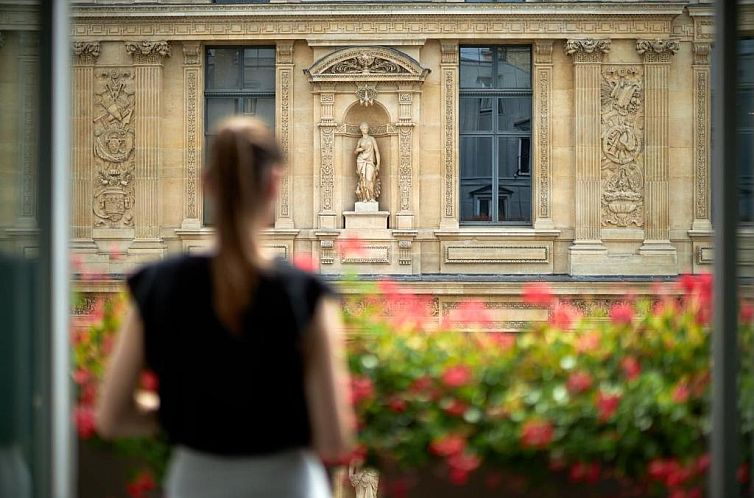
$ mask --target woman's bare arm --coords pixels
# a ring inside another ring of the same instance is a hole
[[[305,343],[306,394],[313,434],[314,449],[327,461],[337,461],[345,457],[352,449],[354,437],[354,416],[348,400],[349,384],[343,340],[343,326],[338,302],[330,297],[321,301],[316,311],[311,328],[306,336]]]
[[[115,349],[107,369],[104,381],[100,393],[96,416],[97,432],[104,438],[147,436],[156,432],[158,425],[155,411],[139,407],[134,398],[140,374],[144,366],[144,336],[142,322],[137,310],[132,307],[128,312],[121,328]]]

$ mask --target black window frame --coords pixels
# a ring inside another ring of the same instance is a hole
[[[534,220],[533,197],[532,193],[534,172],[533,164],[531,123],[533,119],[533,71],[532,44],[464,44],[459,46],[459,97],[458,116],[459,136],[459,182],[458,186],[459,204],[459,224],[463,226],[533,226]],[[497,48],[528,48],[530,64],[528,88],[463,88],[463,82],[461,60],[461,50],[467,48],[486,48],[495,49],[492,59],[491,75],[495,78],[498,63]],[[464,137],[491,137],[490,174],[492,188],[488,199],[486,195],[483,200],[489,200],[490,220],[466,220],[462,218],[463,209],[461,205],[463,160],[461,152],[461,142]],[[528,151],[524,154],[519,155],[519,164],[516,169],[518,175],[529,178],[529,220],[500,220],[499,191],[500,187],[499,164],[499,138],[519,138],[519,144],[528,140]],[[528,97],[531,103],[528,132],[518,131],[502,131],[498,129],[499,124],[495,114],[491,115],[491,131],[462,131],[461,101],[467,97],[482,97],[491,99],[490,106],[492,110],[496,110],[501,99]],[[523,171],[520,163],[522,155],[528,156],[528,171]]]

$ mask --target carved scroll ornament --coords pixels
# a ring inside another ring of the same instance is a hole
[[[602,158],[602,190],[601,203],[602,225],[608,227],[642,227],[644,216],[644,178],[642,158],[643,140],[643,75],[639,66],[608,66],[603,71],[601,90],[601,110],[602,132],[601,138]]]
[[[324,81],[357,81],[361,80],[374,81],[386,80],[423,81],[429,71],[411,57],[397,50],[386,47],[368,47],[355,47],[338,50],[322,58],[305,71],[311,82]]]
[[[609,53],[611,44],[610,40],[604,39],[590,39],[577,39],[567,40],[565,47],[566,54],[573,56],[576,62],[597,62],[601,61],[603,55]]]
[[[134,57],[134,61],[138,64],[156,64],[160,63],[163,57],[169,57],[171,54],[171,50],[167,41],[153,41],[145,40],[140,42],[126,42],[125,46],[127,52]]]
[[[94,150],[96,170],[96,188],[94,194],[93,211],[96,217],[95,224],[101,227],[117,228],[133,226],[134,184],[134,134],[133,119],[135,102],[133,73],[127,70],[114,69],[97,73],[95,97],[98,115],[94,118]]]

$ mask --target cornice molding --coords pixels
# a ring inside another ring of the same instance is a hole
[[[686,3],[624,3],[578,5],[573,3],[520,3],[504,4],[456,3],[396,4],[392,3],[346,4],[307,4],[251,4],[240,7],[236,5],[205,5],[183,6],[178,11],[172,6],[139,5],[98,7],[73,7],[72,34],[74,38],[137,40],[154,37],[175,40],[191,39],[198,40],[278,39],[282,38],[311,40],[341,38],[396,39],[457,38],[466,34],[477,36],[491,35],[512,39],[524,37],[558,39],[589,36],[619,38],[654,38],[671,36],[674,18],[683,13]]]

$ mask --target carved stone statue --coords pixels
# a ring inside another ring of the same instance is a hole
[[[380,186],[379,173],[381,160],[377,143],[375,138],[369,134],[369,125],[366,123],[360,123],[360,128],[362,136],[358,141],[354,153],[356,156],[356,169],[358,177],[355,193],[357,202],[376,202],[380,194]]]
[[[357,470],[352,464],[349,468],[349,478],[355,490],[355,494],[356,498],[377,498],[377,493],[379,481],[379,476],[376,470],[368,467]]]

